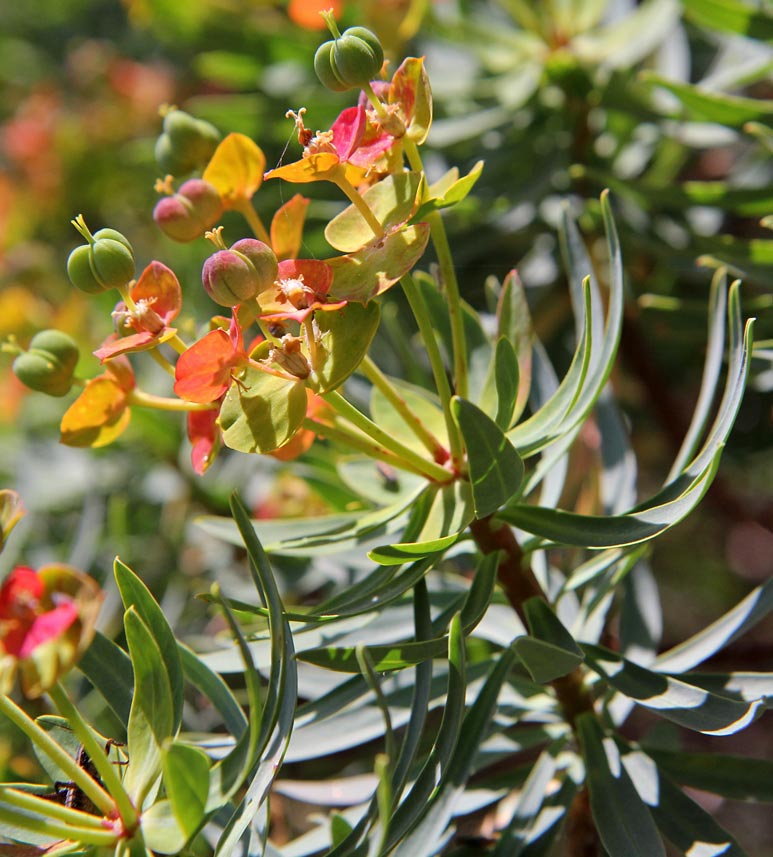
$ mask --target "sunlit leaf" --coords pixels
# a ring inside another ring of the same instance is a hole
[[[270,228],[271,246],[279,261],[293,259],[299,256],[303,239],[303,229],[310,200],[299,194],[295,195],[278,209],[272,219]]]
[[[466,198],[476,183],[483,170],[484,162],[480,159],[464,177],[458,178],[458,168],[454,167],[440,180],[428,188],[428,198],[420,206],[414,216],[414,220],[419,220],[431,212],[454,205]]]
[[[109,444],[122,434],[128,426],[131,416],[127,401],[128,393],[118,382],[111,377],[103,375],[88,381],[83,391],[63,415],[60,427],[62,443],[70,446],[81,447],[100,447]]]
[[[339,311],[317,314],[316,321],[321,334],[321,339],[317,345],[317,356],[316,368],[320,392],[330,392],[342,384],[358,367],[368,350],[378,327],[380,316],[380,306],[372,302],[367,304],[351,303]]]

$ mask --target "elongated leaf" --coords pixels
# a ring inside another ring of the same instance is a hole
[[[640,506],[638,512],[615,516],[591,516],[538,506],[530,506],[523,504],[511,504],[498,512],[496,516],[515,526],[558,544],[576,545],[592,548],[610,548],[636,544],[654,538],[686,517],[699,504],[715,475],[721,453],[721,447],[709,468],[696,479],[688,482],[681,494],[674,499],[659,504],[657,494],[646,507]]]
[[[523,477],[524,467],[520,457],[504,433],[494,421],[472,403],[455,396],[452,400],[452,412],[461,432],[467,451],[468,467],[475,515],[479,519],[493,513],[515,494],[520,486]]]
[[[773,101],[729,95],[702,89],[688,84],[670,80],[652,72],[642,72],[641,78],[646,82],[666,89],[674,94],[684,106],[688,118],[700,121],[713,122],[733,128],[742,128],[746,122],[758,122],[769,124],[773,116]]]
[[[769,41],[773,40],[773,15],[763,7],[757,8],[738,0],[682,0],[687,18],[698,24],[716,30],[744,35],[750,38]]]
[[[443,552],[456,542],[458,538],[458,534],[451,535],[424,542],[402,543],[376,548],[368,552],[368,557],[376,562],[386,566],[393,565],[400,565],[410,561],[427,557]]]
[[[636,791],[622,763],[617,745],[611,738],[605,736],[594,714],[584,712],[576,720],[576,726],[585,763],[587,786],[589,790],[593,818],[605,849],[610,857],[665,857],[665,850],[649,810]]]
[[[680,784],[721,795],[729,799],[773,802],[773,764],[770,760],[754,757],[731,756],[717,753],[693,753],[645,748],[646,753],[666,772]]]
[[[511,648],[501,653],[474,703],[465,716],[452,758],[435,794],[429,799],[430,807],[405,839],[401,841],[393,853],[397,857],[428,857],[437,853],[443,840],[442,835],[453,815],[454,807],[465,789],[473,761],[484,738],[495,711],[500,690],[515,659],[515,654]]]
[[[518,359],[513,344],[501,336],[497,341],[487,378],[480,394],[474,401],[484,413],[492,415],[497,426],[505,432],[512,424],[519,387],[519,372]]]
[[[717,620],[687,640],[658,656],[653,665],[654,669],[664,672],[681,673],[698,665],[719,651],[753,627],[773,610],[773,580],[756,588],[737,605]]]
[[[165,662],[154,636],[137,612],[136,607],[132,606],[126,611],[124,618],[125,633],[134,670],[134,689],[127,730],[127,738],[131,753],[131,759],[123,783],[136,805],[140,806],[145,796],[160,774],[162,761],[162,747],[167,739],[174,737],[174,713],[171,690]]]
[[[128,723],[132,700],[133,670],[130,658],[122,648],[97,630],[91,643],[79,661],[78,668],[99,692],[124,726]]]
[[[656,806],[652,807],[652,814],[658,827],[667,838],[684,854],[697,853],[720,854],[724,857],[748,857],[747,853],[741,848],[735,838],[717,823],[713,816],[661,775],[658,781],[660,799]]]
[[[247,719],[230,689],[220,676],[204,664],[196,654],[182,643],[178,642],[178,646],[184,671],[186,677],[213,705],[220,715],[226,728],[237,739],[241,737],[247,728]]]
[[[175,734],[181,725],[183,698],[183,674],[181,661],[175,636],[160,607],[144,583],[127,565],[116,559],[114,563],[114,574],[125,609],[133,606],[153,636],[157,644],[166,669],[171,695],[173,719],[172,729]]]
[[[246,509],[235,494],[231,501],[231,509],[247,550],[251,575],[256,588],[265,602],[269,612],[269,626],[271,641],[271,664],[260,731],[255,748],[255,754],[260,760],[248,781],[246,793],[229,821],[218,844],[216,855],[230,855],[264,803],[271,785],[279,770],[288,746],[294,723],[297,694],[297,676],[293,638],[268,558],[257,537]]]
[[[660,715],[690,729],[712,735],[728,735],[745,728],[759,715],[764,705],[760,699],[749,703],[714,694],[676,678],[651,671],[635,664],[610,651],[597,646],[582,644],[589,665],[613,687],[639,704],[656,712]]]
[[[397,379],[390,378],[389,381],[417,419],[439,442],[448,445],[445,419],[437,398],[428,391]],[[407,431],[404,420],[379,389],[374,387],[371,394],[370,406],[371,418],[385,431],[392,433],[406,445],[424,454],[427,450],[421,440],[411,431]]]
[[[557,756],[565,745],[565,739],[553,743],[540,754],[520,792],[519,798],[510,821],[503,831],[491,857],[518,857],[522,852],[523,848],[539,830],[542,811],[549,793],[549,786],[557,771]]]
[[[203,751],[189,745],[174,743],[164,751],[162,763],[165,790],[178,825],[188,840],[200,828],[205,816],[205,810],[209,789],[209,759]]]
[[[434,745],[411,790],[396,810],[387,831],[386,842],[398,843],[420,818],[426,803],[445,776],[460,734],[465,704],[466,674],[466,663],[463,637],[461,633],[460,622],[452,623],[448,644],[449,674],[448,679],[447,702],[443,710],[443,716]]]
[[[519,658],[535,681],[542,684],[569,673],[585,660],[583,653],[567,630],[544,600],[537,597],[526,600],[523,605],[530,631],[530,635],[518,637],[512,644]]]
[[[518,392],[509,428],[516,423],[522,414],[528,400],[531,386],[532,370],[532,345],[534,336],[529,309],[524,290],[516,271],[511,271],[505,278],[497,304],[497,338],[503,338],[512,344],[517,355],[518,371]]]
[[[382,672],[403,669],[426,660],[443,657],[447,649],[447,637],[436,637],[428,640],[399,642],[391,644],[366,646],[376,672]],[[465,634],[469,634],[481,620],[490,602],[496,576],[497,554],[490,554],[483,559],[473,580],[462,610],[462,622]],[[302,651],[295,656],[300,660],[340,672],[359,672],[356,656],[356,646],[335,647],[330,646]]]

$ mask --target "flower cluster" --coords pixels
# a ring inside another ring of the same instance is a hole
[[[77,358],[70,357],[65,378],[45,378],[36,389],[55,388],[60,396],[77,383],[84,388],[62,417],[61,438],[67,445],[96,447],[110,443],[126,429],[134,405],[186,412],[194,471],[204,473],[222,443],[237,450],[291,456],[307,448],[328,410],[320,404],[362,363],[379,322],[378,296],[406,276],[422,256],[430,236],[429,224],[414,216],[430,194],[419,172],[405,167],[416,159],[416,145],[424,142],[431,120],[431,96],[422,58],[403,61],[390,80],[362,81],[360,102],[343,110],[328,130],[313,132],[304,125],[305,107],[287,114],[295,121],[302,154],[299,160],[266,171],[266,158],[257,144],[241,133],[221,137],[214,127],[175,108],[164,108],[164,127],[155,152],[161,169],[182,173],[182,183],[169,173],[155,187],[163,196],[152,213],[160,229],[177,242],[207,238],[216,246],[201,270],[204,290],[229,314],[212,316],[208,329],[194,342],[184,342],[174,324],[182,310],[184,289],[175,273],[161,261],[153,261],[134,279],[134,253],[127,239],[112,228],[91,233],[82,217],[72,221],[86,242],[72,252],[67,268],[75,286],[92,293],[116,288],[121,298],[112,313],[114,331],[94,352],[105,371],[89,381],[73,378]],[[352,204],[329,223],[325,236],[340,255],[321,260],[300,257],[308,200],[297,194],[279,208],[266,229],[251,201],[263,182],[272,178],[294,183],[325,181],[334,183]],[[148,351],[173,377],[174,398],[151,395],[139,389],[129,356]],[[335,40],[337,69],[346,68],[350,50],[367,44],[374,72],[380,71],[379,51],[368,30]],[[218,219],[227,209],[241,212],[254,234],[227,245]]]

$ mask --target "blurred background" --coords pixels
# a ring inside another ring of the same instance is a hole
[[[773,216],[773,21],[770,3],[724,2],[603,0],[468,0],[375,0],[263,2],[248,0],[28,0],[0,4],[0,337],[26,343],[36,331],[55,326],[72,334],[83,348],[78,375],[91,378],[99,369],[90,353],[111,330],[112,296],[87,297],[70,287],[64,263],[79,239],[69,221],[81,212],[93,229],[109,225],[131,238],[140,268],[155,258],[172,267],[182,282],[190,333],[216,311],[198,285],[207,242],[179,245],[162,236],[151,218],[159,169],[153,155],[163,104],[174,104],[228,132],[245,132],[265,150],[269,168],[300,154],[287,110],[306,106],[308,126],[325,129],[353,97],[326,92],[313,76],[312,55],[325,36],[317,10],[333,6],[342,27],[362,23],[380,35],[393,70],[406,55],[425,55],[435,98],[435,119],[424,157],[431,180],[455,164],[464,175],[481,158],[486,165],[473,193],[446,217],[465,299],[485,310],[491,282],[516,267],[526,288],[536,329],[559,368],[567,367],[575,334],[556,232],[562,201],[568,200],[584,232],[592,258],[602,258],[598,193],[609,186],[623,245],[629,295],[621,352],[612,382],[631,431],[642,498],[661,485],[686,429],[699,389],[706,338],[708,292],[714,270],[721,264],[743,280],[743,315],[759,317],[752,380],[716,480],[699,511],[656,543],[650,560],[665,611],[664,649],[711,621],[773,572],[773,461],[770,426],[773,378],[773,237],[763,218]],[[172,623],[199,636],[216,632],[204,606],[190,597],[215,576],[231,575],[232,549],[209,540],[193,523],[197,513],[225,513],[231,490],[242,490],[258,516],[317,514],[330,506],[314,451],[297,465],[224,452],[204,478],[193,475],[183,424],[176,416],[135,411],[129,431],[104,450],[78,450],[58,445],[58,424],[67,403],[25,391],[9,370],[11,360],[0,354],[0,485],[19,491],[29,512],[0,560],[0,575],[14,564],[67,560],[107,582],[115,554],[140,572],[162,601]],[[565,506],[582,512],[595,509],[598,434],[592,421],[576,446]],[[754,855],[773,854],[773,830],[763,812],[730,803],[712,807]],[[773,627],[767,622],[725,652],[718,669],[770,670]],[[303,255],[330,255],[321,229],[343,205],[325,185],[302,188],[312,199]],[[731,738],[739,752],[773,756],[773,735],[759,725]],[[255,205],[265,219],[296,190],[271,181],[256,194]],[[22,778],[33,763],[0,737],[0,763]],[[285,579],[290,601],[327,585],[296,571]],[[400,357],[396,322],[376,341],[388,365]],[[119,622],[114,591],[102,616],[105,627]],[[226,234],[247,234],[237,216],[226,215]],[[390,292],[388,318],[398,319],[404,308]],[[152,363],[143,384],[160,384]]]

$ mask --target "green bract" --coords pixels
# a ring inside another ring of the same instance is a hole
[[[58,330],[44,330],[35,335],[31,341],[29,350],[15,358],[13,365],[13,371],[19,380],[33,390],[55,396],[65,396],[71,388],[73,375],[79,356],[79,349],[72,337]]]
[[[345,91],[352,88],[365,86],[380,72],[384,59],[383,49],[377,36],[365,27],[354,27],[348,29],[340,36],[321,45],[315,54],[314,65],[318,77],[325,87],[333,91]]]
[[[85,292],[92,294],[124,286],[134,277],[135,265],[132,247],[127,239],[119,232],[110,228],[104,228],[91,235],[81,214],[72,223],[88,243],[75,248],[70,254],[67,264],[68,275],[73,285]]]

